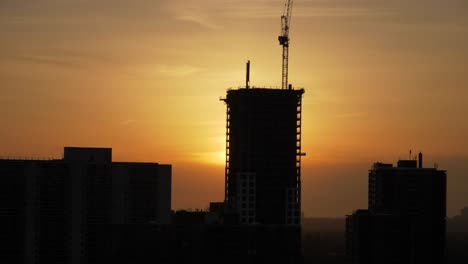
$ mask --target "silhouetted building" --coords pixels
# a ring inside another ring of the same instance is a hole
[[[467,248],[468,240],[468,207],[464,207],[460,212],[460,214],[448,219],[447,224],[447,251],[446,264],[456,263],[459,264],[464,263],[468,263],[468,252]]]
[[[171,223],[175,225],[211,225],[230,224],[229,219],[225,222],[226,215],[224,212],[224,202],[211,202],[210,206],[208,211],[198,210],[193,211],[189,210],[180,210],[172,212],[172,218]]]
[[[468,233],[468,207],[463,207],[465,208],[462,208],[459,215],[457,215],[450,219],[448,219],[449,222],[448,227],[448,231],[451,232],[464,232]]]
[[[300,225],[301,171],[301,103],[304,89],[275,89],[243,88],[227,91],[227,96],[224,100],[227,106],[226,135],[225,201],[227,212],[236,212],[240,224],[275,224]]]
[[[223,213],[225,208],[224,207],[224,202],[210,202],[209,207],[209,212]]]
[[[172,218],[171,223],[175,225],[186,225],[184,226],[193,225],[204,225],[205,223],[205,219],[207,212],[205,211],[198,210],[194,211],[180,210],[172,213]]]
[[[391,164],[375,163],[373,167],[369,172],[368,210],[360,210],[347,217],[347,257],[355,263],[443,263],[444,259],[446,227],[446,172],[432,168],[417,167],[417,160],[400,160],[395,168]],[[422,164],[422,154],[420,154],[420,164]]]
[[[112,150],[108,148],[79,148],[65,147],[63,160],[0,160],[0,175],[3,181],[0,188],[1,197],[0,208],[0,224],[2,228],[2,238],[0,244],[0,263],[96,263],[100,253],[97,247],[100,226],[108,224],[143,223],[159,223],[168,224],[170,220],[171,196],[171,166],[154,163],[138,163],[112,162]],[[6,226],[12,228],[3,231]]]
[[[248,225],[204,225],[178,224],[164,225],[142,224],[125,224],[123,225],[110,225],[102,226],[100,233],[108,239],[103,240],[99,248],[102,250],[101,263],[126,264],[135,263],[189,263],[196,264],[217,263],[300,263],[300,232],[291,232],[291,228],[298,229],[298,226]]]
[[[464,207],[461,211],[460,216],[465,219],[468,219],[468,207]]]
[[[346,216],[346,254],[351,263],[358,263],[365,264],[370,263],[369,254],[367,253],[370,247],[369,229],[370,221],[370,215],[368,210],[360,209],[353,213],[354,214]]]

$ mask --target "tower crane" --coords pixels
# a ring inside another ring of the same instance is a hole
[[[283,47],[282,54],[282,89],[288,89],[288,63],[289,41],[289,33],[290,25],[293,0],[286,0],[284,9],[283,14],[281,17],[281,35],[278,37],[279,43]]]

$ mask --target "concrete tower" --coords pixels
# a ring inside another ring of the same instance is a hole
[[[250,88],[244,88],[227,91],[227,96],[224,100],[227,106],[226,133],[225,201],[227,210],[237,214],[240,224],[251,224],[258,223],[263,224],[300,225],[301,179],[301,104],[304,89],[270,89]]]

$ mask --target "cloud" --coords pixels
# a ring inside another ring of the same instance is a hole
[[[7,60],[40,65],[45,66],[52,66],[54,67],[80,69],[90,66],[103,64],[108,65],[115,63],[115,59],[107,55],[89,52],[85,52],[69,49],[71,50],[65,49],[55,48],[50,50],[44,50],[40,52],[36,50],[12,51],[10,55],[6,55]]]
[[[33,63],[37,64],[50,65],[59,67],[78,68],[82,66],[82,61],[78,58],[65,57],[61,57],[49,55],[15,55],[8,57],[12,60],[16,60],[17,61]]]
[[[189,159],[192,160],[196,160],[200,162],[211,164],[215,164],[220,165],[225,163],[225,152],[224,150],[222,151],[203,152],[189,153]]]
[[[199,16],[186,15],[182,16],[176,17],[176,19],[183,21],[191,22],[199,25],[206,28],[211,29],[218,29],[222,27],[220,26],[208,21],[206,18]]]
[[[127,126],[133,124],[137,122],[137,120],[132,119],[128,119],[123,121],[119,124]]]
[[[174,0],[167,3],[167,8],[175,19],[195,23],[209,29],[215,29],[224,28],[224,24],[228,22],[226,21],[239,23],[249,19],[255,19],[268,17],[277,17],[279,18],[283,9],[284,2],[279,0],[277,2],[265,0],[253,0],[249,1],[245,0],[229,0],[223,1],[207,0],[203,1],[193,0]]]
[[[202,69],[193,66],[187,65],[177,65],[173,66],[165,65],[161,65],[157,66],[157,72],[160,74],[172,77],[179,77],[191,75],[200,71]]]
[[[355,118],[363,116],[367,113],[364,112],[352,112],[348,113],[345,113],[334,115],[334,117],[339,119],[344,118],[344,119],[349,118]]]

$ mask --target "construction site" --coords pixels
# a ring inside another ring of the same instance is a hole
[[[304,89],[295,89],[288,81],[289,47],[290,42],[289,33],[293,0],[288,0],[285,4],[284,11],[281,17],[281,33],[278,40],[282,48],[281,89],[275,88],[257,88],[250,85],[250,61],[247,62],[245,87],[227,90],[227,97],[222,99],[226,104],[226,148],[225,183],[225,203],[227,212],[237,215],[239,223],[244,224],[290,225],[300,226],[301,212],[301,158],[304,154],[301,148],[302,100]]]

